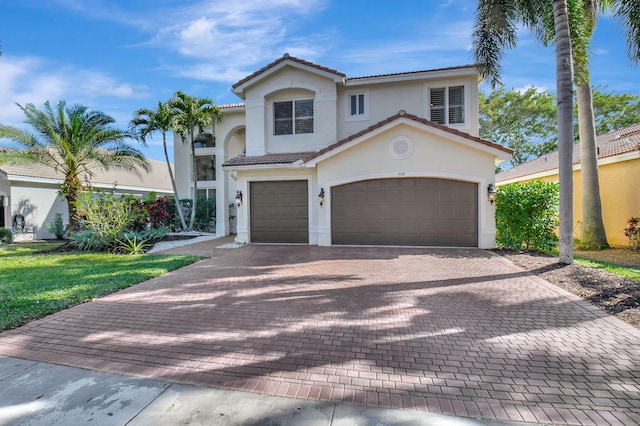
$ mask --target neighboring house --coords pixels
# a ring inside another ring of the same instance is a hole
[[[66,200],[59,192],[64,179],[62,174],[52,169],[41,165],[17,166],[4,164],[0,166],[0,227],[11,228],[16,215],[20,215],[25,218],[25,222],[34,232],[28,237],[41,239],[56,238],[47,228],[46,224],[51,223],[55,217],[56,212],[63,214],[63,223],[68,224],[68,208]],[[166,163],[161,161],[149,160],[151,168],[150,172],[140,171],[140,177],[134,173],[121,171],[113,169],[109,171],[94,170],[95,175],[91,179],[91,184],[95,190],[108,190],[118,194],[127,194],[142,196],[154,192],[158,195],[172,195],[173,193]]]
[[[604,134],[597,137],[598,163],[598,171],[604,224],[609,244],[615,246],[628,246],[628,240],[623,231],[629,218],[640,216],[640,123]],[[497,185],[535,180],[550,181],[559,181],[558,170],[558,152],[554,151],[505,171],[496,176]],[[576,143],[573,150],[574,214],[574,234],[579,238],[582,214],[582,191],[580,153],[580,145]]]
[[[236,230],[238,240],[254,243],[301,243],[325,246],[334,244],[459,246],[489,248],[495,245],[494,209],[487,196],[488,186],[494,183],[495,165],[510,158],[511,150],[478,137],[478,72],[474,65],[364,77],[349,78],[341,72],[286,55],[234,84],[232,89],[245,103],[222,106],[223,122],[215,126],[215,146],[196,148],[199,195],[217,199],[217,233],[224,236]],[[189,148],[175,138],[175,166],[181,194],[189,194],[191,173]]]

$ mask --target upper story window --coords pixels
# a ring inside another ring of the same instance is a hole
[[[348,121],[369,120],[368,99],[368,94],[366,90],[361,92],[352,92],[347,94],[346,116],[346,120]]]
[[[450,124],[465,124],[465,100],[464,85],[455,86],[436,88],[429,88],[430,121],[445,125]]]
[[[274,102],[274,135],[281,135],[304,134],[313,133],[314,129],[314,104],[313,99],[278,102]]]
[[[204,156],[196,156],[196,176],[198,181],[211,181],[216,180],[216,161],[215,156],[211,155],[206,155]]]

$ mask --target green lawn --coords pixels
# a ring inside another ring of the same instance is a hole
[[[640,282],[640,269],[626,266],[623,266],[607,262],[593,260],[576,257],[573,261],[578,264],[598,269],[603,269],[608,272],[612,273],[625,278],[628,278],[635,281]]]
[[[37,254],[33,252],[56,246],[40,244],[12,244],[0,246],[0,332],[26,323],[74,305],[88,301],[96,297],[111,293],[193,263],[200,258],[187,256],[149,255],[132,256],[103,253],[76,252]]]

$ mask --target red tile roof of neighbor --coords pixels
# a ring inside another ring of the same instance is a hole
[[[604,134],[598,136],[596,140],[598,151],[598,159],[601,159],[635,151],[640,151],[640,122],[636,124]],[[558,169],[558,152],[554,151],[509,169],[496,175],[496,182],[500,182]],[[580,164],[580,146],[578,142],[573,145],[573,164]]]
[[[280,164],[290,164],[301,160],[307,162],[352,141],[388,124],[399,119],[408,119],[469,140],[493,148],[500,150],[509,154],[513,152],[510,148],[468,134],[407,113],[401,112],[392,116],[348,137],[337,142],[321,150],[314,152],[282,153],[267,154],[262,156],[247,156],[243,154],[232,159],[224,163],[223,166],[242,166],[257,165]]]

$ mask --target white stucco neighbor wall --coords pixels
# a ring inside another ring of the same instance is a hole
[[[11,189],[10,208],[11,214],[11,222],[16,214],[20,214],[24,217],[27,224],[35,226],[37,230],[35,237],[39,239],[50,239],[55,238],[54,234],[48,231],[46,224],[53,222],[56,213],[61,213],[63,218],[63,223],[68,225],[68,209],[66,200],[59,193],[60,186],[57,184],[37,184],[24,182],[13,182]],[[13,224],[9,221],[8,226]]]
[[[323,187],[326,195],[325,202],[319,213],[317,225],[319,245],[331,245],[331,190],[333,186],[363,180],[383,178],[427,177],[451,179],[478,183],[478,244],[480,248],[493,248],[495,244],[495,231],[494,208],[487,200],[486,187],[494,180],[494,155],[475,147],[473,142],[455,142],[435,132],[430,133],[407,124],[399,124],[322,161],[317,164],[317,181],[316,194]],[[413,152],[407,159],[397,159],[392,156],[390,150],[391,141],[398,136],[408,137],[413,142]]]

